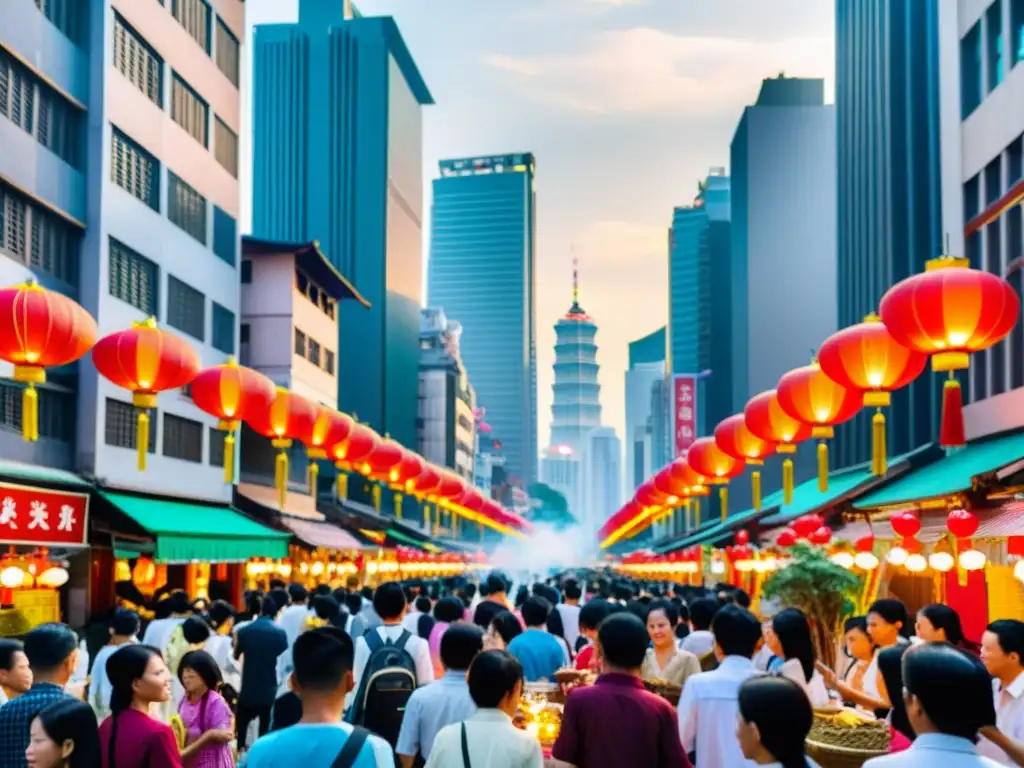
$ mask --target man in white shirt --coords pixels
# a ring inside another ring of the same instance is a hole
[[[88,702],[93,709],[99,723],[110,714],[110,700],[112,689],[106,669],[107,660],[125,644],[137,642],[136,636],[140,626],[139,615],[133,611],[116,608],[109,630],[111,637],[110,642],[98,650],[93,663],[89,689]]]
[[[561,617],[565,636],[565,638],[574,652],[579,636],[579,626],[580,600],[582,596],[582,589],[577,581],[570,579],[563,585],[563,601],[555,606]]]
[[[990,680],[983,665],[975,658],[950,645],[942,643],[925,643],[912,648],[903,655],[902,664],[905,708],[910,725],[917,737],[909,749],[902,752],[869,760],[864,764],[865,768],[998,768],[999,762],[977,754],[975,745],[979,730],[990,725],[996,719],[991,697]]]
[[[429,598],[423,595],[419,595],[413,602],[411,607],[402,622],[402,626],[412,634],[418,635],[418,626],[420,617],[425,614],[429,615],[431,611],[431,603]]]
[[[445,726],[468,719],[476,712],[477,708],[470,695],[467,679],[467,672],[473,660],[483,647],[483,630],[467,623],[457,623],[450,626],[443,635],[440,644],[440,657],[446,673],[432,684],[416,689],[407,703],[396,748],[402,768],[413,768],[417,752],[425,759],[429,758],[437,733]]]
[[[714,649],[715,639],[710,629],[713,620],[720,607],[718,600],[712,597],[705,597],[694,601],[689,607],[691,628],[694,630],[682,640],[681,649],[694,654],[700,659]]]
[[[994,703],[997,715],[996,724],[1001,734],[1024,744],[1024,622],[1016,620],[998,620],[988,626],[982,638],[981,659],[993,680]],[[1016,765],[1001,748],[983,737],[978,744],[977,752],[1004,765]]]
[[[291,603],[278,615],[277,623],[286,632],[289,648],[293,645],[305,627],[307,621],[312,614],[308,602],[308,592],[301,584],[292,584],[287,589]]]
[[[715,670],[694,675],[687,680],[677,709],[681,743],[688,754],[696,753],[695,766],[719,766],[731,768],[753,767],[754,763],[744,758],[736,734],[736,724],[738,709],[738,691],[744,681],[757,674],[752,659],[761,638],[761,624],[749,610],[732,605],[721,608],[716,614],[712,626],[715,656],[720,663]]]

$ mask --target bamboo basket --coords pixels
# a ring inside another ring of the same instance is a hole
[[[821,768],[861,768],[867,760],[887,754],[887,750],[868,750],[851,748],[819,742],[809,739],[805,742],[807,755],[818,763]]]

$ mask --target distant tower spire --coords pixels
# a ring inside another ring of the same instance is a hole
[[[573,304],[578,305],[579,294],[578,277],[578,258],[575,252],[575,247],[573,250]]]

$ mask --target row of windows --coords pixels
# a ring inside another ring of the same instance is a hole
[[[73,442],[75,418],[75,394],[45,389],[38,389],[38,424],[40,437],[67,442]],[[6,382],[0,382],[0,429],[12,430],[20,433],[22,429],[22,388],[18,385]]]
[[[204,428],[203,423],[164,412],[162,420],[161,440],[162,452],[164,456],[194,463],[203,463],[203,440]],[[105,412],[105,443],[111,446],[135,450],[137,446],[137,412],[133,405],[107,397]],[[224,457],[223,436],[214,427],[208,428],[210,447],[209,464],[217,466],[223,465]],[[150,414],[151,424],[149,432],[148,452],[156,454],[158,414],[152,410]]]
[[[71,285],[77,285],[77,266],[81,231],[69,223],[32,202],[16,190],[0,181],[0,250],[31,269],[44,272]]]
[[[321,309],[327,316],[333,320],[336,316],[336,300],[328,295],[318,284],[313,281],[301,270],[296,267],[295,274],[295,281],[296,289],[308,299],[312,303]]]
[[[204,147],[208,147],[208,131],[209,109],[207,103],[175,72],[172,77],[171,118]]]
[[[74,43],[81,44],[85,27],[87,21],[88,5],[80,0],[35,0],[35,4],[40,11],[58,30]]]
[[[988,7],[983,15],[960,41],[961,91],[962,118],[966,119],[981,103],[985,95],[995,89],[1005,78],[1007,70],[1024,60],[1024,0],[995,0]]]
[[[160,279],[158,265],[114,238],[110,238],[108,288],[111,295],[135,307],[145,314],[156,317],[158,313],[158,288]],[[173,275],[167,275],[166,323],[200,341],[205,341],[205,295]],[[212,315],[211,346],[227,354],[235,354],[235,314],[213,300]]]
[[[207,199],[174,174],[168,170],[168,206],[167,215],[169,220],[205,246],[207,238]]]
[[[16,60],[0,49],[0,114],[31,135],[41,144],[73,167],[81,168],[84,121],[82,113],[59,94],[37,78]]]
[[[212,54],[218,68],[237,88],[239,84],[239,76],[240,48],[238,39],[231,32],[220,17],[217,17],[206,0],[158,0],[168,4],[171,14],[186,31],[207,54]]]
[[[323,348],[321,344],[297,328],[295,330],[294,351],[296,355],[304,358],[333,376],[335,372],[335,353],[330,350]]]

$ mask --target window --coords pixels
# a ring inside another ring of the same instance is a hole
[[[26,257],[27,233],[26,224],[29,206],[25,199],[18,193],[5,186],[0,186],[0,248],[17,257],[19,261],[24,262]]]
[[[115,13],[114,20],[113,51],[113,62],[115,67],[140,91],[154,103],[163,108],[162,85],[163,59],[124,20],[119,14]]]
[[[235,314],[216,302],[212,302],[212,336],[211,343],[214,348],[229,355],[235,353]]]
[[[205,246],[207,239],[207,230],[206,199],[172,172],[168,172],[168,219]]]
[[[216,34],[215,55],[217,66],[236,87],[239,85],[239,41],[219,17],[217,21]]]
[[[980,104],[983,92],[982,83],[982,51],[981,24],[980,19],[960,42],[961,96],[962,119],[966,119]]]
[[[165,413],[163,420],[163,435],[162,450],[164,456],[197,463],[202,463],[203,445],[203,423]]]
[[[307,354],[308,360],[318,367],[320,367],[321,361],[321,348],[319,343],[311,338],[308,341],[308,345]]]
[[[78,229],[64,220],[38,207],[30,206],[31,234],[30,254],[28,264],[33,270],[47,273],[71,285],[77,285],[77,269],[78,251],[81,234]]]
[[[1024,178],[1024,136],[1018,136],[1007,148],[1007,187],[1010,188],[1022,178]]]
[[[159,211],[160,199],[160,166],[156,159],[118,129],[112,126],[112,152],[111,173],[113,182],[156,211]]]
[[[174,17],[197,43],[208,53],[210,52],[210,35],[211,13],[210,7],[205,0],[170,0],[171,12]]]
[[[159,270],[156,264],[114,238],[110,238],[108,266],[109,272],[109,294],[130,304],[149,316],[158,315],[157,292]]]
[[[963,214],[965,223],[971,220],[980,213],[981,209],[979,197],[980,191],[980,174],[976,174],[963,185]]]
[[[324,350],[324,370],[332,376],[335,374],[335,353],[329,350]]]
[[[212,466],[223,466],[225,458],[225,448],[224,443],[227,433],[220,431],[213,427],[208,428],[209,442],[209,464]]]
[[[173,276],[169,275],[168,280],[167,307],[166,315],[168,324],[180,330],[201,341],[205,341],[205,299],[204,295],[195,289]]]
[[[985,194],[985,198],[984,203],[986,207],[991,205],[999,200],[1002,195],[1003,190],[1001,168],[1001,164],[1002,154],[995,157],[985,168],[984,172]]]
[[[137,411],[133,405],[107,397],[105,404],[105,444],[112,446],[135,450],[137,446]],[[157,420],[155,411],[151,410],[149,414],[150,420],[148,448],[148,453],[156,453],[156,444]]]
[[[985,15],[987,52],[988,90],[992,90],[1002,82],[1005,76],[1005,48],[1002,24],[1002,0],[996,0],[989,7]]]
[[[1009,336],[1011,381],[1010,385],[1012,389],[1024,387],[1024,300],[1021,301],[1022,315],[1018,319]],[[1024,298],[1022,295],[1024,287],[1024,269],[1019,269],[1009,276],[1009,281],[1019,299]]]
[[[213,206],[213,251],[215,255],[234,268],[236,261],[237,239],[237,231],[235,219],[218,207]]]
[[[82,113],[54,92],[40,86],[38,104],[37,141],[74,168],[82,168],[81,148]]]
[[[246,259],[241,262],[241,275],[240,279],[242,284],[252,284],[252,262],[253,261]]]
[[[208,123],[209,109],[207,103],[175,72],[172,77],[171,106],[171,118],[204,147],[208,147]]]
[[[294,345],[294,350],[295,354],[301,357],[306,357],[306,335],[300,330],[295,328]]]
[[[233,176],[237,178],[238,174],[238,137],[220,118],[215,116],[214,152],[216,160]]]
[[[305,295],[308,291],[309,281],[305,274],[298,270],[296,270],[296,287],[299,292]]]
[[[28,71],[4,52],[0,51],[0,113],[29,134],[33,133],[34,102],[36,89],[34,79]]]
[[[315,305],[331,319],[335,319],[336,305],[335,300],[329,296],[326,292],[310,279],[300,270],[296,268],[296,290],[304,295],[309,301]]]
[[[245,323],[240,325],[239,332],[239,340],[240,344],[248,344],[250,336],[250,325]]]
[[[83,4],[80,0],[34,0],[37,7],[54,26],[71,41],[78,44],[80,40],[82,28],[81,24],[84,11],[88,8],[87,4]]]
[[[75,409],[75,399],[72,393],[60,392],[44,388],[38,388],[38,424],[40,437],[67,442],[74,440]],[[6,382],[0,382],[0,428],[20,432],[22,428],[22,402],[23,390],[21,386]]]
[[[1015,65],[1024,59],[1024,0],[1011,0],[1011,27],[1010,46],[1012,50],[1013,61],[1013,65]]]

